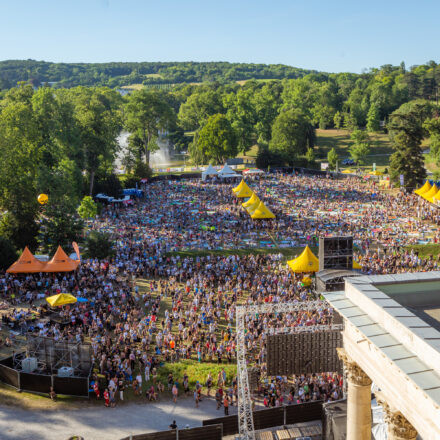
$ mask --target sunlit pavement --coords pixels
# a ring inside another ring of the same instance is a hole
[[[0,440],[62,440],[74,435],[82,436],[86,440],[118,440],[131,434],[139,434],[163,430],[167,430],[171,422],[175,420],[179,428],[202,426],[202,420],[217,417],[224,416],[223,409],[216,410],[216,403],[214,399],[204,398],[197,409],[193,400],[189,398],[181,399],[175,404],[171,401],[122,405],[115,408],[95,407],[88,406],[83,409],[55,410],[27,410],[9,406],[0,406]],[[229,414],[236,414],[238,409],[234,406],[229,408]]]

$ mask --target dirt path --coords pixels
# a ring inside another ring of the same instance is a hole
[[[87,440],[118,440],[131,434],[138,434],[152,432],[160,430],[167,430],[170,423],[175,419],[179,428],[184,428],[187,424],[191,427],[197,427],[202,426],[202,420],[217,417],[223,416],[223,410],[216,410],[216,402],[212,399],[203,399],[198,409],[194,406],[193,399],[181,399],[176,405],[171,401],[143,404],[131,404],[117,407],[113,409],[103,407],[62,410],[28,410],[15,407],[0,405],[0,440],[64,440],[73,435],[83,436]],[[230,408],[230,414],[236,414],[236,406]]]

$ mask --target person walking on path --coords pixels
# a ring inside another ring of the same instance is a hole
[[[194,395],[195,405],[197,409],[199,406],[199,394],[196,388],[194,391]]]
[[[229,415],[229,401],[227,395],[225,395],[223,403],[224,409],[224,413],[226,416]]]
[[[172,388],[173,402],[176,403],[177,403],[178,391],[177,385],[175,383]]]

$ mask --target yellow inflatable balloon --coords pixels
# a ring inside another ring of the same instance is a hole
[[[48,200],[48,195],[43,193],[44,194],[40,194],[37,199],[40,204],[42,205],[47,204]]]

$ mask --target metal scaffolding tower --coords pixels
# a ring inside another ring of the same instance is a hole
[[[251,397],[247,367],[245,338],[246,316],[258,314],[286,313],[302,311],[314,311],[328,307],[328,302],[318,300],[314,301],[291,303],[276,303],[257,305],[238,306],[236,310],[237,352],[238,404],[239,440],[255,440],[255,434],[253,421]],[[330,325],[324,325],[290,328],[287,330],[291,333],[296,332],[312,332],[318,330],[342,330],[342,325],[338,324],[332,324]]]

